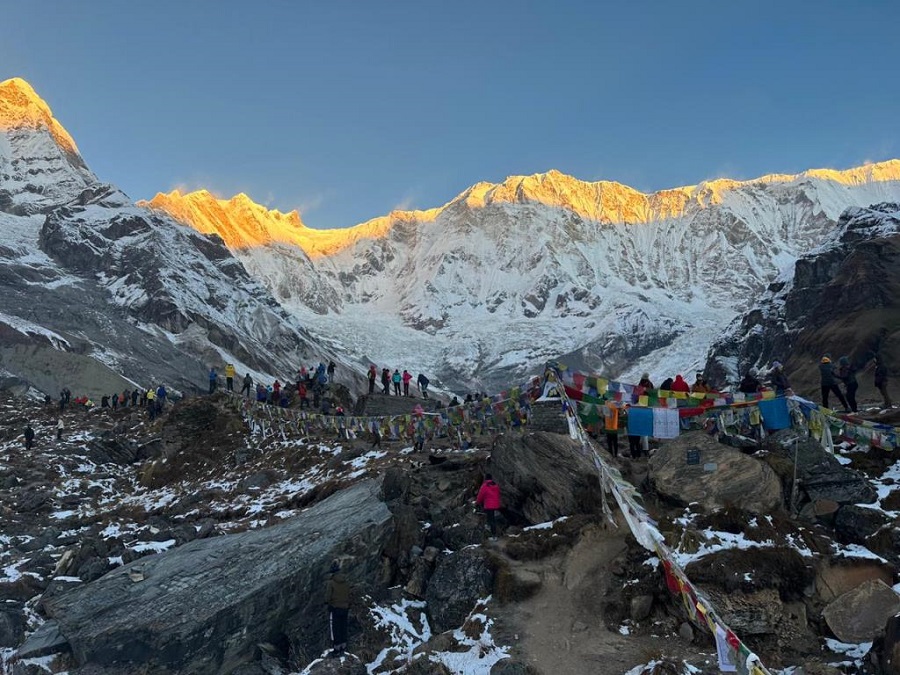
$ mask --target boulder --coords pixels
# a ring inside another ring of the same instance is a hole
[[[481,548],[472,546],[448,555],[439,562],[428,584],[426,598],[430,623],[435,633],[440,633],[460,626],[479,600],[491,594],[494,577],[486,552]]]
[[[816,594],[825,603],[829,603],[836,598],[868,581],[879,580],[888,585],[893,584],[893,568],[888,564],[871,559],[851,558],[845,558],[841,557],[823,561],[818,566],[816,573],[815,584]]]
[[[193,541],[164,553],[145,557],[112,571],[97,580],[45,602],[44,608],[70,646],[76,664],[139,664],[152,671],[175,670],[196,673],[226,672],[253,659],[256,645],[282,635],[293,641],[294,652],[306,658],[323,651],[326,632],[323,594],[329,563],[339,557],[356,594],[371,591],[381,580],[381,552],[393,533],[392,516],[379,496],[380,485],[375,481],[366,481],[334,494],[295,517],[267,528]]]
[[[842,543],[849,543],[864,544],[867,538],[873,535],[890,521],[889,517],[882,511],[857,505],[847,505],[840,508],[835,519],[835,531],[838,538]]]
[[[881,647],[881,662],[885,675],[900,675],[900,616],[893,616],[886,622],[884,641]]]
[[[25,634],[26,623],[23,609],[16,603],[6,603],[5,606],[0,607],[0,647],[10,648],[15,647],[21,643]]]
[[[772,453],[793,461],[795,449],[797,453],[797,476],[800,488],[811,501],[822,500],[830,500],[842,505],[874,503],[877,499],[877,491],[861,474],[841,464],[833,455],[829,453],[815,440],[801,435],[794,430],[785,430],[776,433],[766,441],[766,447]]]
[[[871,641],[883,631],[889,618],[900,613],[900,596],[889,586],[880,580],[870,580],[840,596],[831,602],[823,611],[823,616],[828,626],[839,640],[846,643],[857,643]]]
[[[582,454],[580,445],[566,436],[544,432],[525,433],[509,433],[500,437],[495,445],[490,458],[490,469],[495,480],[501,485],[503,510],[517,514],[533,524],[550,521],[565,515],[600,512],[601,506],[601,489],[597,471],[587,457]]]
[[[682,506],[696,502],[711,512],[731,505],[753,513],[768,513],[782,505],[781,483],[774,471],[766,464],[737,450],[719,443],[702,431],[686,434],[661,446],[649,460],[650,478],[658,494]],[[686,464],[686,458],[688,451],[700,451],[699,464]],[[714,469],[708,470],[714,464]]]

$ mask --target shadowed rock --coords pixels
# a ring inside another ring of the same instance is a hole
[[[255,645],[287,634],[292,638],[298,651],[316,655],[324,646],[327,621],[323,598],[325,579],[331,559],[340,558],[356,593],[376,586],[381,566],[379,553],[392,533],[392,516],[378,495],[379,483],[368,481],[343,490],[284,523],[264,529],[194,541],[172,551],[140,559],[82,587],[46,602],[46,614],[55,619],[78,664],[144,664],[151,669],[171,668],[188,673],[226,673],[254,657]]]

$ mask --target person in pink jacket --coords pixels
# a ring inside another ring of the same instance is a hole
[[[402,374],[402,379],[404,396],[409,397],[409,391],[410,381],[412,380],[412,376],[405,368]]]
[[[485,479],[479,490],[476,500],[476,505],[482,507],[487,515],[487,519],[491,532],[491,538],[496,540],[496,513],[500,508],[501,501],[499,485],[492,478],[491,473],[485,474]]]

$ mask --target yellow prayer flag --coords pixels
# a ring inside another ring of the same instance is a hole
[[[649,396],[647,395],[641,395],[638,399],[638,405],[641,406],[648,406],[649,404]]]

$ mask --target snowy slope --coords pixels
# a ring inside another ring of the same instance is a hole
[[[207,366],[233,362],[240,371],[267,378],[292,375],[300,364],[337,357],[321,340],[313,339],[297,319],[286,313],[263,285],[252,279],[216,235],[206,236],[164,215],[140,208],[113,186],[102,183],[87,169],[74,143],[37,94],[21,79],[0,83],[0,285],[0,364],[5,370],[54,394],[62,386],[93,393],[121,385],[108,371],[125,375],[126,381],[149,385],[162,381],[181,390],[204,386]]]
[[[500,184],[478,183],[444,206],[427,211],[396,212],[352,228],[322,232],[305,227],[297,214],[282,214],[248,206],[246,197],[225,202],[205,193],[159,195],[146,205],[168,212],[205,232],[220,232],[253,277],[262,280],[285,305],[314,331],[335,335],[347,349],[385,364],[434,373],[453,386],[487,386],[517,379],[546,359],[560,357],[632,379],[648,366],[654,377],[692,369],[703,364],[707,348],[724,326],[747,308],[781,270],[788,270],[799,255],[837,236],[836,220],[845,208],[900,198],[900,160],[840,171],[816,170],[797,175],[775,175],[744,182],[719,180],[647,195],[614,182],[587,183],[556,172],[508,179]],[[252,227],[242,224],[252,208]]]

